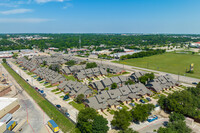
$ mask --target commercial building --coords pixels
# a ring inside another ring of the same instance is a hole
[[[20,106],[17,98],[10,98],[0,97],[0,118],[1,118],[8,113],[13,113],[18,109],[19,109]]]
[[[3,133],[6,129],[6,123],[2,122],[0,122],[0,133]]]

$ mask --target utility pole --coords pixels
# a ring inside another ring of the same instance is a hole
[[[79,44],[81,50],[81,36],[79,36]]]

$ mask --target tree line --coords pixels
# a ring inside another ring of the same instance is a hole
[[[120,57],[120,60],[130,59],[135,58],[140,58],[154,55],[161,54],[165,53],[165,50],[160,49],[156,49],[156,50],[151,49],[151,50],[139,52],[140,53],[135,53],[131,55],[124,55]]]

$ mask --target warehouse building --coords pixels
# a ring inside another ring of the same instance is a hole
[[[6,131],[6,123],[2,122],[0,122],[0,133],[4,133],[2,132]]]
[[[20,106],[17,98],[10,98],[0,97],[0,118],[1,118],[8,113],[13,113],[18,109],[19,109]]]

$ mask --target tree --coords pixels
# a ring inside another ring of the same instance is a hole
[[[18,54],[17,53],[13,53],[13,56],[12,56],[15,60],[18,56]]]
[[[116,89],[117,87],[117,83],[112,83],[111,85],[111,89]]]
[[[43,66],[46,66],[47,64],[47,62],[45,61],[43,61]]]
[[[187,127],[186,123],[184,121],[178,120],[180,121],[169,122],[166,128],[161,127],[161,128],[158,129],[158,133],[190,133],[193,131],[188,127]]]
[[[83,94],[79,94],[76,99],[75,101],[80,104],[82,103],[84,99],[84,95]]]
[[[175,113],[171,113],[170,117],[169,115],[169,120],[170,122],[179,121],[179,120],[184,121],[185,119],[184,115],[182,114],[181,114],[174,112]]]
[[[60,70],[60,65],[58,64],[53,64],[49,66],[49,70],[50,69],[54,71],[59,72]]]
[[[98,66],[97,65],[95,62],[90,62],[92,63],[87,63],[86,65],[86,69],[90,68],[94,68]]]
[[[95,109],[91,108],[86,108],[84,109],[79,112],[77,120],[78,120],[77,124],[77,128],[79,129],[81,133],[106,133],[108,131],[108,127],[107,125],[108,121],[106,119],[99,115],[98,114]]]
[[[7,62],[5,58],[2,59],[3,63],[6,63]]]
[[[29,60],[28,56],[24,56],[25,59],[28,60]]]
[[[138,132],[133,130],[132,128],[129,128],[125,130],[121,130],[117,133],[138,133]]]
[[[142,121],[140,122],[146,121],[150,113],[154,108],[155,106],[152,104],[141,104],[137,105],[134,109],[131,110],[133,120],[137,122],[138,121]]]
[[[108,125],[107,127],[108,121],[104,118],[102,117],[104,116],[98,115],[94,118],[94,119],[92,127],[92,132],[95,133],[107,133],[107,132],[109,129]]]
[[[130,85],[134,84],[134,81],[133,81],[129,79],[129,80],[125,82],[125,85]]]
[[[131,119],[132,121],[131,114],[130,112],[125,110],[126,109],[121,109],[123,110],[115,111],[113,121],[112,119],[111,124],[117,128],[117,129],[126,130],[130,124]]]
[[[70,60],[65,63],[65,64],[69,66],[72,66],[76,64],[77,63],[73,60]]]

